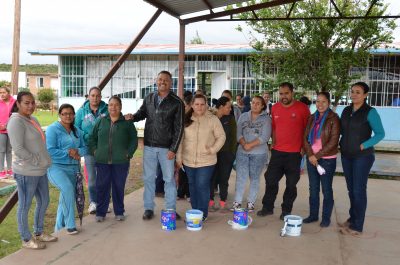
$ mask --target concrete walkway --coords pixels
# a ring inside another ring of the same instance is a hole
[[[157,197],[156,217],[152,220],[144,222],[141,218],[143,212],[142,205],[142,190],[138,190],[125,198],[127,218],[125,222],[117,222],[110,215],[104,223],[95,223],[93,215],[85,218],[82,232],[74,236],[67,235],[63,232],[58,233],[59,241],[55,243],[49,243],[47,249],[38,251],[27,250],[23,249],[0,260],[0,264],[8,265],[19,264],[66,264],[140,264],[144,265],[157,264],[187,265],[192,264],[243,264],[247,265],[264,264],[272,265],[293,264],[315,265],[328,264],[358,265],[375,264],[396,265],[400,264],[400,213],[399,209],[400,193],[400,182],[388,180],[370,180],[368,185],[369,201],[364,233],[360,238],[338,234],[336,222],[346,220],[349,205],[344,177],[334,177],[335,207],[330,228],[321,229],[317,223],[303,225],[301,237],[280,237],[279,233],[283,222],[279,220],[283,184],[276,202],[275,215],[266,217],[255,217],[250,229],[243,231],[234,231],[226,222],[232,218],[232,214],[210,213],[209,218],[202,231],[196,232],[186,231],[183,220],[178,222],[176,231],[168,232],[161,230],[159,218],[163,200]],[[298,197],[295,203],[293,213],[305,217],[308,213],[308,179],[303,175],[298,186]],[[191,205],[182,199],[177,205],[179,211],[182,215]],[[230,194],[229,198],[233,199],[234,173],[231,179]],[[261,181],[260,193],[264,192],[264,180]],[[261,207],[261,193],[256,208]]]

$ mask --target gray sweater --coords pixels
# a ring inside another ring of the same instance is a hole
[[[13,113],[10,118],[7,127],[8,133],[13,151],[16,157],[13,163],[13,172],[24,176],[42,176],[46,174],[47,170],[51,164],[51,159],[47,151],[44,136],[45,135],[40,133],[40,124],[35,117],[28,118],[17,113]],[[36,125],[32,124],[33,121]]]

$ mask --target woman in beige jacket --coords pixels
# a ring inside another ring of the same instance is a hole
[[[184,133],[177,155],[177,163],[179,167],[183,165],[184,169],[187,174],[189,181],[189,188],[192,208],[203,211],[203,221],[207,220],[208,212],[208,204],[210,196],[210,181],[214,171],[215,165],[217,161],[217,153],[224,144],[226,137],[221,123],[218,118],[207,110],[208,107],[206,97],[202,95],[194,95],[192,102],[192,108],[185,116]]]

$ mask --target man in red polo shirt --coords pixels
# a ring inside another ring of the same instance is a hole
[[[279,96],[280,102],[274,105],[271,112],[272,124],[272,143],[271,158],[265,176],[266,184],[266,188],[262,203],[263,203],[263,209],[257,212],[257,216],[264,216],[273,214],[274,204],[279,188],[279,182],[284,174],[286,177],[286,188],[283,196],[282,211],[280,218],[282,221],[284,216],[290,214],[292,210],[293,204],[297,196],[297,190],[296,185],[300,178],[300,167],[303,136],[308,118],[310,114],[308,107],[304,104],[294,99],[294,88],[291,83],[285,82],[279,85]]]

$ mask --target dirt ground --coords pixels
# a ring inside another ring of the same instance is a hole
[[[130,166],[129,174],[126,183],[125,190],[126,194],[130,193],[135,190],[142,187],[143,186],[142,177],[142,173],[143,169],[142,166],[143,142],[143,138],[139,138],[138,148],[134,156],[131,161]]]

